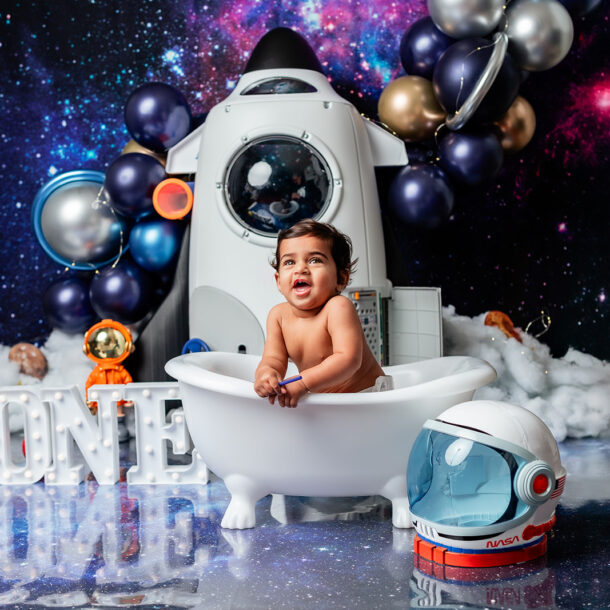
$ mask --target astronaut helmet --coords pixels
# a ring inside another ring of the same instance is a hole
[[[408,497],[414,526],[416,530],[415,551],[425,558],[440,564],[470,567],[486,567],[516,563],[539,557],[546,552],[546,533],[555,523],[554,512],[565,483],[566,472],[562,465],[556,442],[549,429],[536,415],[524,408],[498,401],[480,400],[458,404],[446,410],[435,419],[426,421],[411,450],[407,472]]]

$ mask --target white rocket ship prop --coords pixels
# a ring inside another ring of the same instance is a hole
[[[261,38],[233,92],[210,111],[204,123],[169,151],[166,170],[172,174],[195,174],[195,201],[192,212],[189,263],[189,334],[204,340],[214,350],[234,352],[263,353],[265,321],[270,308],[281,300],[270,265],[278,231],[305,217],[331,223],[351,237],[359,263],[350,287],[375,288],[381,297],[391,297],[392,287],[386,276],[384,245],[374,166],[400,166],[408,163],[404,143],[377,125],[362,118],[354,106],[333,91],[311,47],[297,32],[279,27]]]

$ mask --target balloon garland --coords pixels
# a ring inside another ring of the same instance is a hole
[[[546,70],[561,62],[571,47],[574,31],[570,13],[559,0],[513,0],[506,8],[501,0],[428,0],[429,16],[416,21],[404,32],[399,49],[400,59],[406,73],[388,84],[383,90],[378,101],[378,114],[381,122],[407,143],[416,143],[434,150],[430,166],[438,170],[432,173],[425,164],[414,165],[408,175],[411,182],[428,183],[433,193],[445,189],[474,187],[491,181],[501,168],[504,154],[516,153],[524,148],[534,135],[536,121],[533,107],[518,93],[523,71],[532,72]],[[389,207],[401,221],[423,227],[435,228],[448,218],[453,207],[447,194],[443,195],[444,204],[431,205],[431,195],[422,189],[405,189],[405,173],[399,172],[389,190]],[[588,6],[579,3],[572,8],[574,13],[580,14],[595,7],[595,1]]]
[[[104,173],[87,170],[78,170],[58,176],[42,187],[35,199],[33,210],[34,229],[39,242],[49,256],[64,266],[64,273],[46,289],[43,299],[43,308],[51,326],[71,334],[81,334],[99,318],[110,318],[127,325],[137,324],[151,314],[167,285],[166,279],[176,261],[186,223],[161,217],[155,210],[152,199],[158,185],[167,179],[165,171],[165,152],[190,132],[193,122],[189,105],[181,93],[168,84],[154,82],[140,86],[130,96],[125,107],[125,121],[132,138]]]
[[[427,0],[430,15],[412,24],[403,35],[398,53],[407,74],[388,84],[379,96],[378,111],[380,121],[405,141],[433,146],[432,161],[413,164],[399,171],[389,189],[390,208],[401,221],[430,229],[440,226],[453,211],[455,186],[471,187],[493,180],[502,165],[504,154],[517,153],[533,138],[536,122],[533,107],[518,94],[522,70],[533,72],[555,67],[568,53],[574,35],[570,14],[558,0],[514,0],[505,8],[500,0]],[[149,316],[158,301],[159,288],[175,263],[185,224],[167,219],[182,217],[183,213],[158,212],[154,200],[161,184],[166,182],[165,153],[199,124],[182,93],[164,83],[152,82],[135,89],[125,104],[125,124],[132,138],[109,167],[103,179],[83,170],[60,175],[41,188],[34,205],[35,234],[47,253],[73,275],[60,277],[44,294],[44,309],[52,326],[70,333],[82,333],[98,316],[112,318],[124,324],[135,324]],[[561,0],[575,15],[593,10],[600,0]],[[68,220],[63,208],[81,210],[82,223]],[[75,188],[77,178],[94,183],[95,193],[89,188]],[[72,192],[62,189],[71,184]]]

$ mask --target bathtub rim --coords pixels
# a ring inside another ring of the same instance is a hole
[[[425,366],[434,366],[435,362],[443,361],[443,365],[462,362],[471,364],[470,368],[417,384],[377,393],[314,393],[305,395],[298,404],[325,405],[335,405],[350,404],[354,405],[375,403],[380,407],[423,396],[432,397],[441,397],[475,390],[492,382],[498,377],[496,371],[487,361],[471,356],[446,356],[417,362],[383,367],[384,371],[391,376],[396,369],[415,368],[425,362]],[[218,392],[232,397],[253,400],[261,399],[255,392],[251,381],[215,372],[202,367],[200,363],[209,360],[219,359],[227,361],[237,358],[248,358],[258,363],[260,356],[249,354],[238,354],[230,352],[199,352],[178,356],[168,361],[165,366],[166,372],[180,383],[185,383],[207,391]]]

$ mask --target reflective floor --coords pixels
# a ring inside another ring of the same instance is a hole
[[[230,498],[222,482],[216,479],[206,486],[99,486],[93,481],[69,488],[45,488],[44,484],[0,488],[0,608],[107,608],[130,607],[174,609],[183,608],[514,608],[610,608],[610,440],[569,441],[560,446],[563,462],[568,471],[568,482],[557,513],[557,525],[549,541],[548,556],[533,563],[495,569],[447,570],[416,558],[412,551],[414,531],[392,529],[390,505],[381,498],[323,499],[272,496],[257,504],[257,528],[243,531],[222,530],[219,523]],[[127,466],[133,462],[133,448],[125,444],[121,461]]]

